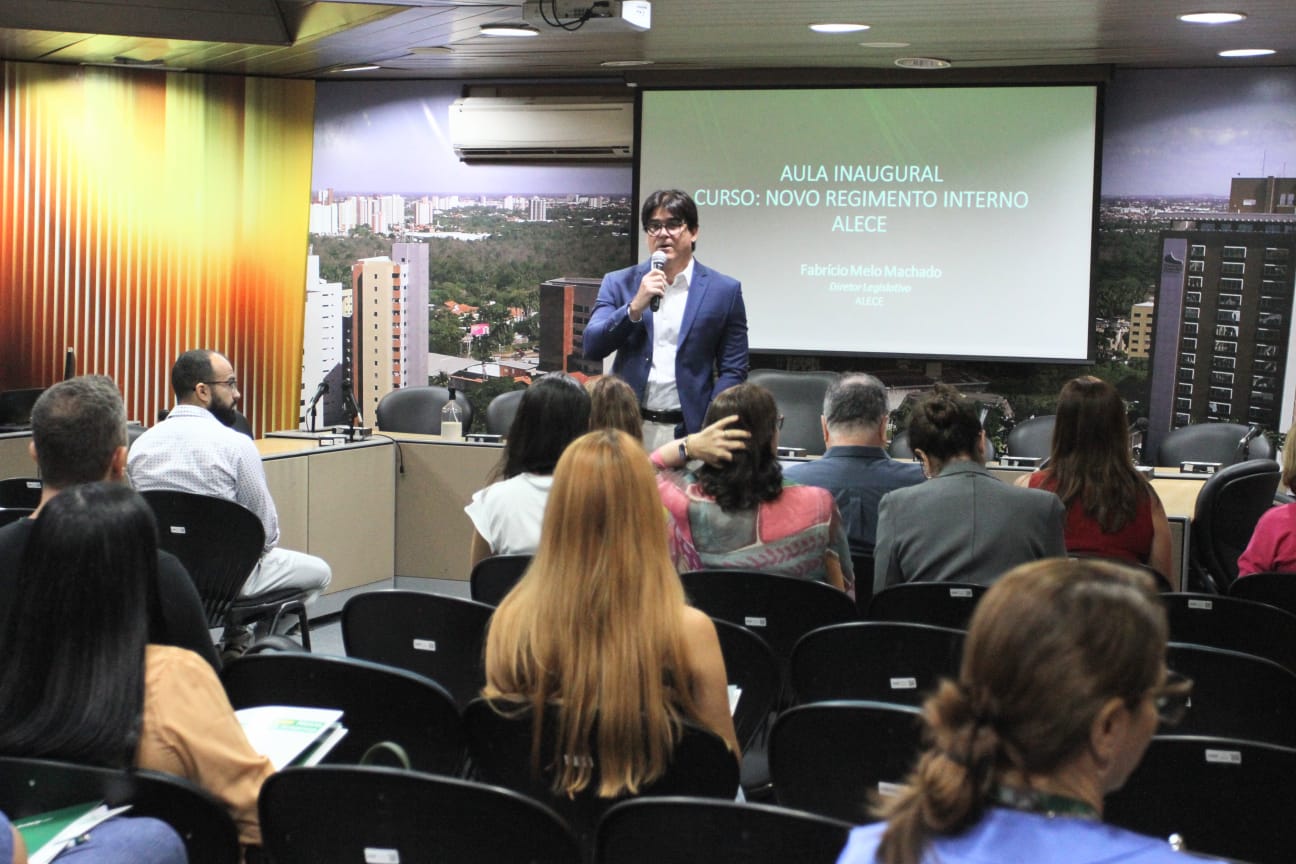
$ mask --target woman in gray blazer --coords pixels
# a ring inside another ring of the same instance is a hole
[[[973,403],[947,385],[937,385],[936,391],[916,405],[909,427],[909,442],[930,481],[887,493],[880,502],[874,578],[875,592],[897,583],[912,581],[943,581],[988,584],[1016,565],[1042,558],[1065,555],[1064,533],[1065,511],[1058,497],[1038,490],[1018,488],[997,479],[986,470],[986,438]]]

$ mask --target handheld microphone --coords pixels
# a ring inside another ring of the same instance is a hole
[[[651,256],[650,261],[652,270],[664,270],[667,257],[663,251],[657,250]],[[661,295],[655,295],[650,302],[650,309],[655,312],[659,310],[661,299]]]
[[[1261,434],[1261,430],[1259,426],[1252,425],[1239,441],[1236,447],[1236,454],[1241,462],[1249,458],[1249,442]]]

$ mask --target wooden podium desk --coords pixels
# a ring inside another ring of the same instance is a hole
[[[333,575],[329,588],[312,609],[313,616],[339,611],[349,590],[392,578],[394,571],[395,527],[395,449],[390,439],[380,438],[321,447],[315,438],[292,437],[286,432],[255,441],[263,460],[268,485],[279,516],[281,546],[319,556],[329,563]]]
[[[398,467],[395,484],[396,546],[395,574],[399,578],[432,578],[465,581],[470,575],[470,549],[473,527],[463,508],[470,502],[472,494],[486,485],[488,476],[501,457],[503,449],[501,444],[443,440],[439,436],[408,433],[374,433],[388,436],[395,442]]]

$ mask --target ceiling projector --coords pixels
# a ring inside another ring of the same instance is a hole
[[[583,20],[582,26],[591,26],[601,30],[624,29],[647,32],[651,27],[651,2],[647,0],[525,0],[523,7],[523,21],[534,26],[568,26]]]

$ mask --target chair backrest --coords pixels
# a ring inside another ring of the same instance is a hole
[[[1278,572],[1265,572],[1253,574],[1237,579],[1228,586],[1228,596],[1272,605],[1296,616],[1296,573]]]
[[[158,519],[159,547],[178,557],[196,585],[210,628],[224,626],[230,604],[235,600],[261,556],[265,540],[264,528],[259,518],[248,509],[232,501],[216,497],[169,490],[152,490],[141,493]]]
[[[841,701],[797,706],[779,714],[770,736],[769,759],[776,799],[779,804],[858,824],[875,821],[869,812],[871,793],[887,794],[904,781],[921,746],[921,714],[917,708],[886,703]]]
[[[0,507],[9,508],[34,508],[39,505],[43,487],[42,481],[38,478],[22,477],[15,477],[0,480]]]
[[[1005,444],[1007,455],[1043,459],[1050,456],[1055,419],[1055,415],[1039,415],[1023,421],[1015,425],[1008,434]]]
[[[259,807],[264,849],[275,864],[323,864],[327,862],[534,862],[538,864],[579,864],[580,854],[574,838],[558,816],[545,806],[512,791],[448,777],[382,768],[329,766],[285,769],[267,779],[260,794]]]
[[[512,424],[525,389],[520,389],[502,393],[491,399],[487,406],[486,413],[486,430],[487,434],[506,436]]]
[[[865,619],[873,597],[873,580],[875,561],[874,554],[852,553],[851,556],[853,573],[855,577],[855,601],[857,617]]]
[[[822,414],[824,397],[830,385],[839,378],[838,373],[823,371],[790,371],[770,369],[752,369],[748,375],[748,382],[764,387],[771,392],[784,419],[779,435],[780,446],[803,448],[810,455],[821,455],[826,451],[820,419]]]
[[[899,459],[910,460],[914,459],[915,455],[909,443],[909,432],[906,428],[892,436],[887,448],[889,454],[892,458]]]
[[[1192,424],[1174,429],[1165,434],[1153,459],[1149,464],[1176,468],[1186,461],[1217,463],[1225,467],[1245,460],[1241,443],[1252,429],[1249,425],[1235,423],[1205,422]],[[1273,459],[1275,455],[1273,444],[1263,435],[1252,438],[1246,444],[1246,459]]]
[[[486,557],[473,566],[470,575],[470,590],[473,601],[493,606],[497,606],[522,576],[532,559],[532,555],[500,555]]]
[[[1167,667],[1192,679],[1193,687],[1189,708],[1176,726],[1162,731],[1175,734],[1232,737],[1296,747],[1296,675],[1273,661],[1233,651],[1171,642],[1167,652]]]
[[[1161,597],[1166,606],[1169,623],[1170,639],[1175,642],[1215,647],[1257,656],[1276,662],[1296,673],[1296,616],[1275,606],[1234,597],[1187,593],[1163,593]]]
[[[920,623],[965,630],[977,603],[987,589],[985,585],[942,582],[912,582],[890,586],[874,596],[867,613],[868,620]]]
[[[754,571],[733,569],[692,570],[680,576],[691,603],[712,617],[747,627],[762,637],[781,660],[790,658],[794,644],[803,635],[819,627],[854,620],[856,616],[855,604],[847,594],[824,583]]]
[[[1277,790],[1289,788],[1296,771],[1296,749],[1243,740],[1177,735],[1153,737],[1140,763],[1122,788],[1105,798],[1103,820],[1154,837],[1166,838],[1179,834],[1189,851],[1259,864],[1288,864],[1292,859],[1290,799]]]
[[[753,631],[724,620],[713,619],[722,652],[729,685],[738,688],[739,696],[733,715],[738,741],[745,753],[765,727],[779,693],[781,685],[781,672],[778,660],[766,642]]]
[[[584,850],[593,849],[594,831],[601,816],[616,800],[596,797],[599,756],[595,755],[591,785],[572,798],[552,792],[553,763],[557,761],[554,739],[556,718],[547,712],[541,742],[541,769],[538,777],[531,772],[532,716],[529,709],[516,703],[495,704],[482,698],[469,704],[464,716],[472,762],[483,780],[524,793],[553,807],[572,826]],[[738,762],[719,736],[691,723],[686,725],[665,774],[640,790],[642,796],[681,795],[733,799],[739,784]]]
[[[691,864],[703,861],[713,864],[782,864],[795,861],[799,864],[832,864],[838,859],[852,826],[847,822],[769,805],[680,797],[635,799],[610,807],[597,828],[595,863],[600,864]]]
[[[377,425],[383,432],[401,432],[421,434],[440,434],[441,424],[441,409],[449,399],[449,388],[438,386],[416,386],[396,389],[385,395],[376,406],[375,415]],[[472,405],[462,391],[456,391],[455,400],[461,411],[461,423],[465,433],[469,430],[473,417]]]
[[[35,512],[35,508],[25,507],[0,507],[0,526],[7,525],[11,523],[30,516]]]
[[[242,657],[225,666],[221,678],[234,709],[267,705],[285,705],[343,710],[342,725],[349,731],[324,759],[331,764],[357,764],[371,746],[386,741],[399,745],[407,754],[414,770],[455,774],[463,765],[464,737],[461,716],[450,695],[438,684],[414,673],[356,659],[286,652],[273,652]]]
[[[240,860],[237,830],[227,808],[211,794],[182,778],[150,771],[125,771],[44,760],[0,757],[0,808],[13,820],[99,799],[112,806],[131,804],[129,815],[154,817],[170,825],[184,841],[191,864],[237,864]]]
[[[1237,578],[1237,560],[1248,544],[1261,515],[1271,507],[1281,474],[1281,467],[1272,460],[1250,460],[1220,469],[1206,481],[1198,495],[1191,530],[1191,554],[1193,562],[1207,573],[1222,592]]]
[[[870,621],[835,625],[818,629],[808,634],[797,643],[790,663],[790,683],[799,703],[836,700],[870,700],[918,706],[935,689],[941,678],[957,676],[964,638],[964,631],[921,624]]]
[[[483,650],[487,626],[495,607],[462,598],[414,591],[392,590],[365,592],[352,597],[345,604],[342,615],[342,637],[347,655],[417,673],[435,681],[449,692],[461,710],[479,693],[484,683]]]

